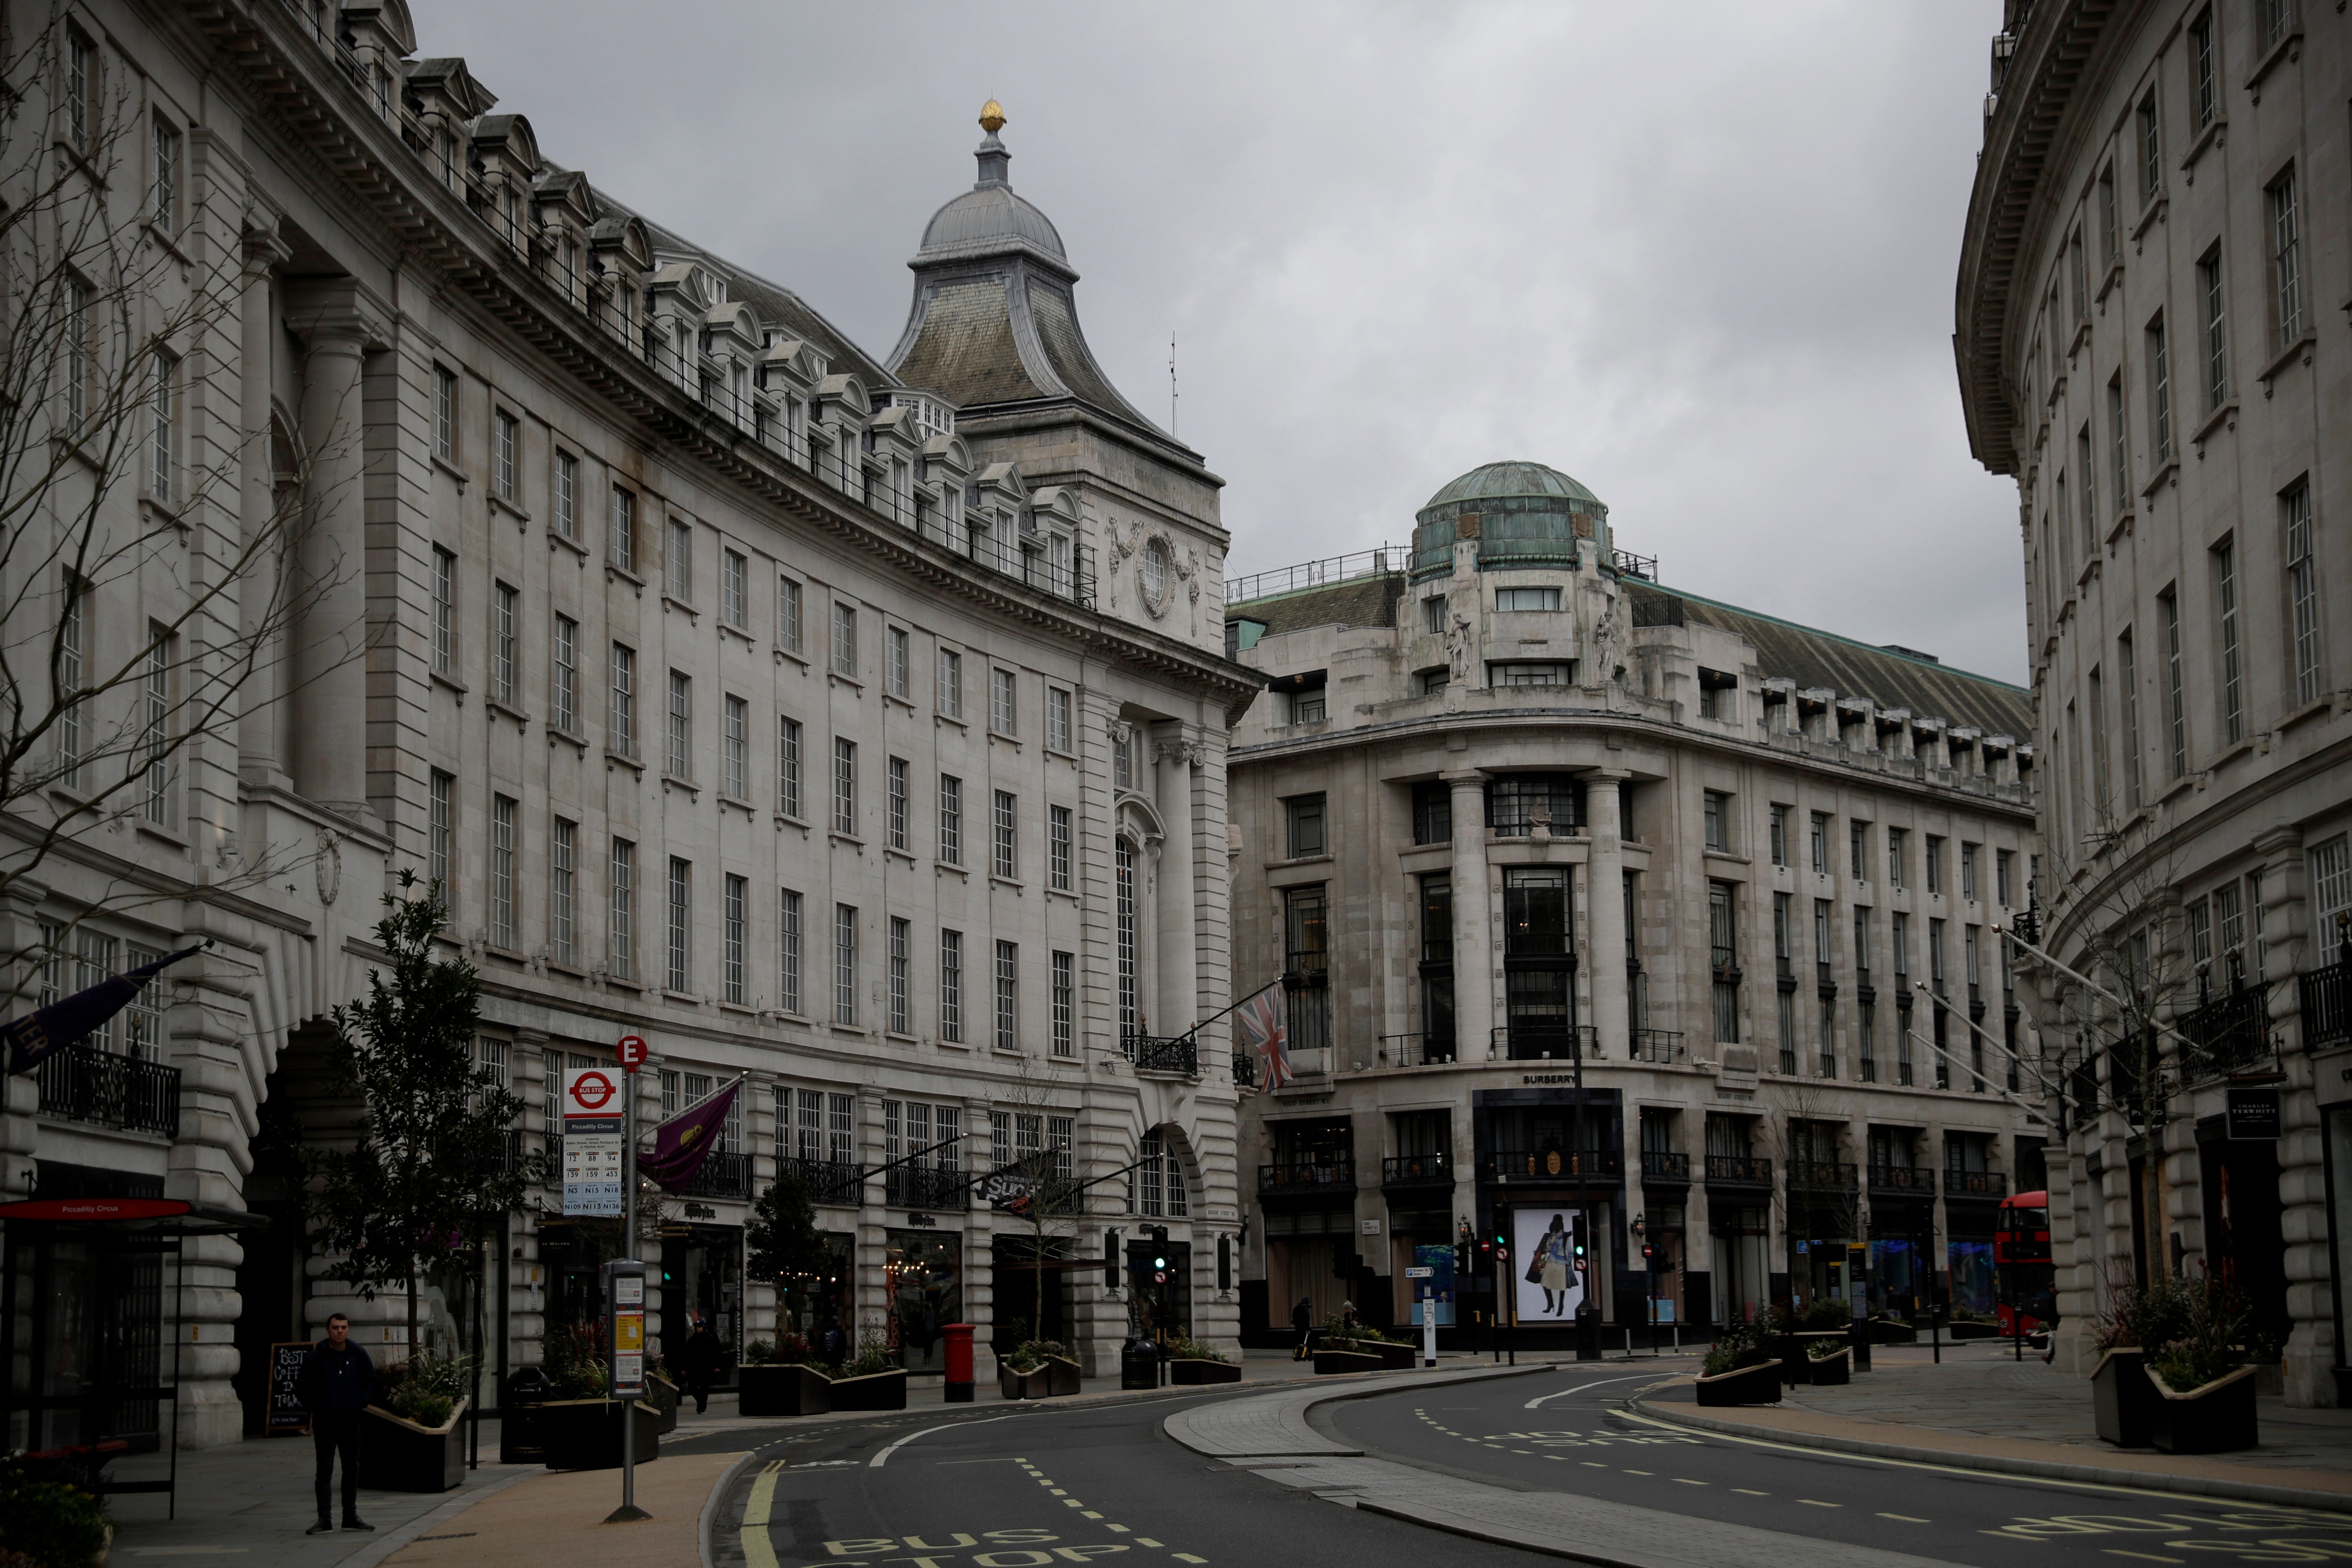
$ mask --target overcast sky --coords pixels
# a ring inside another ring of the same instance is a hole
[[[1667,584],[1874,642],[1902,642],[1981,674],[2022,679],[2025,650],[2015,491],[1969,457],[1950,348],[1958,247],[1973,174],[1998,0],[1629,5],[1620,0],[1535,4],[808,5],[415,0],[422,55],[457,55],[537,132],[544,154],[729,258],[793,288],[877,358],[893,347],[908,310],[911,255],[932,210],[971,184],[981,102],[1003,101],[1013,186],[1054,218],[1079,271],[1079,312],[1097,358],[1135,405],[1166,423],[1170,334],[1177,339],[1181,435],[1223,479],[1230,575],[1408,540],[1416,507],[1459,472],[1499,458],[1538,459],[1575,476],[1608,502],[1619,547],[1657,556]]]

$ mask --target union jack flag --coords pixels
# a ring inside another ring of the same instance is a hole
[[[1266,987],[1234,1009],[1244,1046],[1262,1059],[1259,1086],[1262,1092],[1286,1087],[1293,1081],[1286,1053],[1286,1027],[1283,988],[1278,984]]]

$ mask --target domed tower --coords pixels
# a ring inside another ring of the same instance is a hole
[[[1228,540],[1217,516],[1221,479],[1205,468],[1199,456],[1139,413],[1111,384],[1087,345],[1073,300],[1077,274],[1052,220],[1010,186],[1002,108],[992,100],[983,108],[976,183],[937,210],[909,266],[916,275],[909,317],[887,367],[906,385],[936,392],[957,406],[956,427],[981,466],[1009,462],[1029,493],[1066,486],[1076,500],[1083,521],[1081,578],[1091,581],[1097,607],[1204,648],[1222,647],[1222,568]]]
[[[1442,487],[1416,515],[1412,574],[1416,580],[1453,571],[1456,541],[1476,541],[1475,563],[1488,571],[1542,565],[1577,569],[1580,541],[1592,541],[1594,563],[1602,570],[1614,570],[1605,504],[1577,479],[1541,464],[1521,460],[1485,464]]]

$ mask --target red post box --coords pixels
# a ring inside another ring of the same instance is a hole
[[[974,1400],[973,1324],[955,1323],[941,1326],[945,1341],[945,1373],[944,1400],[949,1403],[969,1403]]]

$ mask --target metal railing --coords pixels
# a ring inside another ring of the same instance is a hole
[[[1160,1037],[1125,1031],[1121,1037],[1121,1050],[1139,1071],[1171,1073],[1196,1079],[1200,1071],[1196,1035],[1191,1032],[1176,1037]]]
[[[1934,1168],[1885,1164],[1873,1164],[1868,1167],[1867,1176],[1869,1188],[1874,1194],[1932,1196],[1936,1190],[1936,1173]]]
[[[2182,1054],[2182,1070],[2189,1082],[2225,1076],[2270,1064],[2272,1054],[2267,1009],[2268,982],[2238,983],[2228,992],[2187,1013],[2178,1023],[2179,1032],[2189,1046]]]
[[[806,1187],[812,1203],[856,1205],[861,1202],[865,1177],[863,1166],[857,1163],[785,1156],[778,1160],[779,1168],[798,1173]]]
[[[750,1154],[715,1151],[707,1156],[701,1166],[681,1190],[682,1196],[730,1199],[748,1199],[751,1194],[752,1163]]]
[[[1496,1150],[1487,1156],[1486,1167],[1489,1178],[1500,1182],[1545,1182],[1564,1179],[1619,1179],[1624,1175],[1622,1149],[1570,1149],[1553,1145],[1536,1150]]]
[[[1642,1173],[1645,1179],[1687,1183],[1689,1177],[1690,1157],[1685,1153],[1668,1151],[1644,1150],[1641,1152]]]
[[[1849,1163],[1806,1160],[1793,1160],[1788,1163],[1786,1174],[1789,1185],[1794,1190],[1853,1191],[1857,1185],[1857,1166]]]
[[[1706,1156],[1706,1181],[1711,1185],[1769,1187],[1772,1181],[1772,1161],[1768,1157],[1710,1155]]]
[[[1450,1033],[1441,1035],[1423,1032],[1381,1037],[1376,1059],[1380,1066],[1408,1067],[1449,1064],[1456,1059],[1455,1037]]]
[[[1496,1057],[1514,1060],[1556,1060],[1599,1059],[1602,1057],[1594,1026],[1587,1025],[1536,1025],[1518,1023],[1496,1027],[1493,1032],[1493,1047]]]
[[[886,1201],[889,1206],[914,1209],[961,1211],[970,1207],[970,1176],[962,1170],[902,1165],[886,1172]]]
[[[1379,576],[1404,571],[1411,552],[1407,548],[1385,545],[1376,550],[1352,553],[1225,580],[1224,603],[1228,605],[1368,576]]]
[[[1429,1186],[1453,1186],[1455,1178],[1452,1159],[1449,1153],[1438,1152],[1386,1157],[1382,1164],[1382,1187]]]
[[[1645,556],[1623,550],[1612,550],[1612,562],[1615,572],[1622,576],[1631,576],[1654,583],[1658,577],[1658,561],[1656,556]]]
[[[1352,1191],[1356,1184],[1354,1163],[1351,1157],[1264,1164],[1259,1167],[1259,1190],[1262,1194],[1326,1191]]]
[[[1237,1051],[1232,1055],[1231,1069],[1233,1081],[1238,1088],[1255,1088],[1258,1080],[1258,1059],[1252,1052]]]
[[[71,1047],[50,1055],[37,1066],[39,1113],[123,1130],[175,1137],[179,1131],[181,1073],[178,1068],[85,1047]]]
[[[2008,1191],[2006,1173],[1992,1172],[1976,1172],[1948,1169],[1945,1173],[1945,1188],[1948,1196],[1959,1196],[2003,1198]]]
[[[2300,978],[2301,1030],[2305,1050],[2311,1051],[2352,1043],[2352,952],[2334,963],[2308,972]]]
[[[1686,1059],[1682,1032],[1643,1028],[1631,1031],[1631,1056],[1633,1060],[1660,1065],[1677,1063]]]

